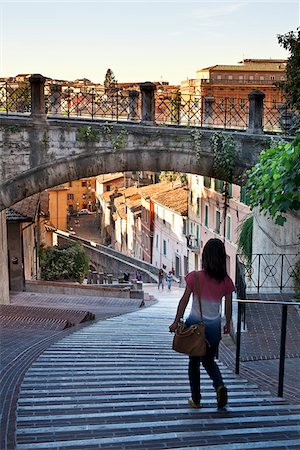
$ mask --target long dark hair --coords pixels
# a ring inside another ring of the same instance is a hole
[[[221,282],[227,276],[226,263],[226,253],[224,243],[219,239],[215,238],[209,240],[205,245],[203,249],[202,258],[202,265],[205,272],[211,277]]]

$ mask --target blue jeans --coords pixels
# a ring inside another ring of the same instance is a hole
[[[192,398],[194,402],[199,404],[201,400],[200,385],[200,361],[213,382],[213,385],[216,390],[219,386],[223,386],[224,384],[220,370],[214,359],[217,353],[218,348],[218,344],[213,344],[207,347],[206,355],[202,357],[192,356],[189,357],[189,367],[188,369],[190,385]]]
[[[162,278],[163,279],[159,279],[158,284],[158,289],[159,289],[161,285],[162,287],[162,291],[164,288],[164,279]]]

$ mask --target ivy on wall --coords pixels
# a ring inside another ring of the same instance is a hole
[[[198,129],[193,129],[190,134],[191,134],[191,138],[193,143],[192,145],[196,155],[197,161],[200,161],[201,157],[201,148],[202,136],[202,132]]]
[[[106,123],[98,129],[96,129],[90,126],[84,126],[78,129],[77,134],[78,140],[82,142],[99,142],[101,135],[110,140],[114,150],[116,150],[125,147],[127,141],[128,133],[126,129],[122,127],[119,132],[114,134],[113,131],[114,129],[112,124]]]
[[[235,165],[236,149],[236,144],[231,134],[221,132],[217,132],[213,134],[210,140],[211,150],[212,148],[214,158],[213,167],[216,173],[216,178],[230,182],[232,181],[233,171]]]

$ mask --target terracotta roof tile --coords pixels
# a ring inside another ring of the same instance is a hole
[[[174,189],[174,188],[179,186],[179,183],[173,183],[166,181],[165,181],[140,188],[139,187],[139,192],[142,197],[146,199],[160,192],[165,192]]]
[[[37,213],[38,213],[38,207],[40,200],[40,195],[41,194],[37,193],[16,203],[7,209],[7,221],[19,221],[23,220],[34,221]]]
[[[98,176],[97,179],[99,183],[104,183],[115,180],[116,179],[123,178],[124,176],[125,175],[121,172],[117,172],[119,173],[110,173]]]
[[[152,197],[153,201],[154,201],[184,216],[188,215],[188,189],[185,187],[180,187],[164,192],[158,193]]]

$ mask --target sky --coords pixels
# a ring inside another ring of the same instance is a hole
[[[195,78],[197,70],[216,64],[235,64],[245,58],[288,58],[288,53],[278,44],[277,35],[296,30],[300,23],[300,0],[264,1],[166,1],[103,1],[99,0],[89,1],[8,1],[0,0],[0,77],[14,76],[23,73],[39,73],[45,76],[57,79],[72,80],[85,77],[96,83],[103,83],[107,68],[111,68],[118,82],[167,81],[171,84],[179,84],[183,80]]]

